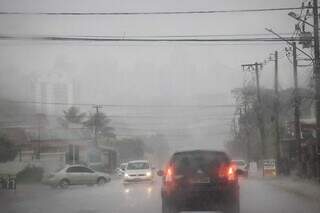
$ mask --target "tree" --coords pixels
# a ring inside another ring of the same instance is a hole
[[[1,163],[14,160],[18,152],[14,144],[10,142],[10,141],[6,136],[2,135],[0,135],[0,163]]]
[[[86,115],[85,113],[80,113],[80,112],[79,108],[73,106],[68,109],[69,110],[64,110],[63,113],[63,117],[59,119],[60,124],[65,127],[68,127],[69,124],[82,124],[84,119]]]
[[[84,126],[88,128],[92,131],[97,131],[97,134],[102,136],[107,137],[113,138],[115,137],[114,128],[108,125],[110,125],[111,119],[108,118],[104,113],[100,112],[92,114],[90,114],[88,120],[87,119],[84,123],[83,121]]]
[[[261,147],[260,138],[258,128],[258,118],[257,120],[258,105],[256,95],[256,88],[252,86],[247,86],[247,87],[235,89],[232,92],[236,99],[238,119],[235,121],[237,125],[237,129],[233,129],[234,139],[227,142],[227,148],[234,155],[242,157],[248,156],[246,152],[250,150],[251,159],[255,159],[259,158]],[[262,100],[261,110],[263,117],[266,134],[266,152],[269,157],[273,157],[275,154],[275,149],[274,106],[274,91],[270,89],[261,88],[261,102]],[[285,90],[280,91],[280,133],[282,138],[287,138],[285,124],[288,121],[293,121],[294,109],[294,90],[290,88]],[[311,107],[313,95],[311,89],[300,88],[299,91],[301,105],[300,106],[301,115],[308,117],[311,113]]]

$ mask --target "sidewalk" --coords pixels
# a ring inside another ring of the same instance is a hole
[[[262,180],[266,183],[274,186],[286,191],[290,193],[293,193],[297,195],[302,196],[308,199],[320,202],[320,183],[318,183],[312,180],[302,179],[295,177],[268,177],[262,178],[262,177],[257,179]]]

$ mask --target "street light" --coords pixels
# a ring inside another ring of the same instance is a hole
[[[265,28],[265,30],[273,34],[278,37],[278,38],[282,40],[291,46],[293,46],[292,42],[291,42],[286,39],[282,37],[277,33],[275,32],[271,29]],[[313,61],[314,59],[307,53],[301,49],[297,47],[295,48],[305,55],[310,59]]]
[[[306,24],[312,27],[315,27],[313,25],[306,21],[302,19],[301,18],[301,17],[294,12],[293,13],[292,11],[288,13],[289,16],[293,18]]]

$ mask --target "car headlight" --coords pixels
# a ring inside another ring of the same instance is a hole
[[[130,176],[126,173],[125,172],[124,177],[128,177]]]
[[[148,177],[152,176],[151,175],[151,172],[147,172],[146,175]]]

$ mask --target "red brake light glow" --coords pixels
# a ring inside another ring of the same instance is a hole
[[[173,177],[173,172],[171,167],[168,167],[167,172],[166,170],[165,181],[167,182],[171,182],[173,179],[172,175]]]
[[[236,180],[236,168],[234,164],[229,164],[231,165],[222,165],[219,170],[219,174],[218,174],[220,178],[227,178],[228,181],[232,181]]]

